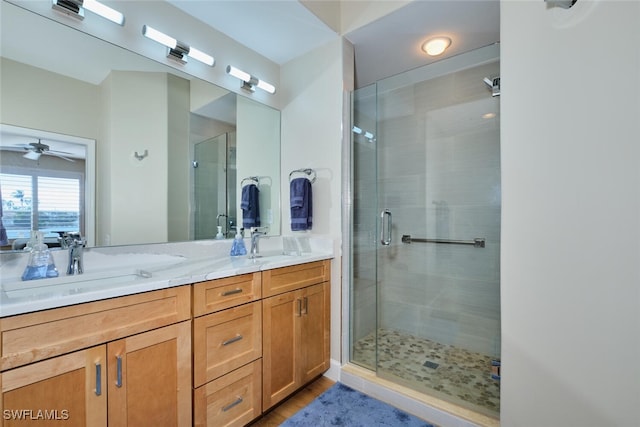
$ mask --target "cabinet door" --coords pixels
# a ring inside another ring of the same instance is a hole
[[[186,321],[109,343],[107,349],[109,380],[109,397],[108,406],[109,426],[187,426],[191,424],[191,321]]]
[[[286,397],[298,388],[299,381],[298,366],[298,340],[300,324],[301,299],[299,290],[279,295],[263,300],[263,412]]]
[[[2,397],[0,407],[2,411],[3,426],[79,426],[107,426],[106,347],[101,345],[28,365],[1,373]]]
[[[330,321],[329,314],[330,306],[329,281],[303,289],[302,315],[299,319],[301,323],[300,352],[301,385],[320,375],[329,368]]]

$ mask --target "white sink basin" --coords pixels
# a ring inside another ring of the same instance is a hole
[[[39,299],[45,297],[52,297],[77,294],[106,288],[117,287],[120,285],[142,280],[153,280],[153,274],[142,270],[128,270],[120,273],[108,273],[89,275],[61,276],[56,278],[15,282],[9,284],[5,283],[2,288],[4,295],[9,299]]]

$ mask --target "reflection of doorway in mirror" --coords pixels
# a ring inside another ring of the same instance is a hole
[[[212,239],[216,234],[218,225],[222,227],[222,232],[225,237],[232,237],[236,223],[235,200],[230,200],[230,196],[235,199],[235,192],[228,189],[235,188],[236,179],[235,150],[235,132],[229,132],[196,144],[194,148],[194,236],[195,240],[204,239]],[[231,205],[234,209],[228,209]]]

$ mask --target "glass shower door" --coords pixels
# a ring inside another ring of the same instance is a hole
[[[376,363],[377,298],[377,260],[376,253],[379,242],[378,237],[377,160],[376,125],[377,93],[376,84],[357,90],[352,95],[352,123],[356,124],[352,127],[352,182],[353,206],[350,220],[352,249],[350,255],[351,273],[351,303],[350,312],[351,362],[375,371]]]
[[[215,237],[218,225],[222,226],[225,233],[225,224],[227,212],[227,139],[228,135],[226,133],[194,145],[194,239],[211,239]]]
[[[499,417],[500,293],[499,274],[500,244],[500,169],[499,100],[483,80],[500,76],[498,59],[475,66],[469,65],[407,84],[411,79],[389,78],[354,93],[354,123],[358,129],[364,116],[363,99],[375,102],[375,132],[369,147],[354,134],[353,154],[353,217],[351,353],[352,362],[375,370],[380,377],[487,415]],[[372,181],[367,185],[360,183],[368,178]]]

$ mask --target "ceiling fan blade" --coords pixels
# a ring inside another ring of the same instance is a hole
[[[49,155],[57,157],[65,160],[71,162],[75,162],[75,160],[61,155],[57,154],[54,152],[49,151],[44,153],[45,155]]]
[[[46,152],[53,154],[62,154],[71,155],[74,153],[62,151],[56,150],[47,150]]]

